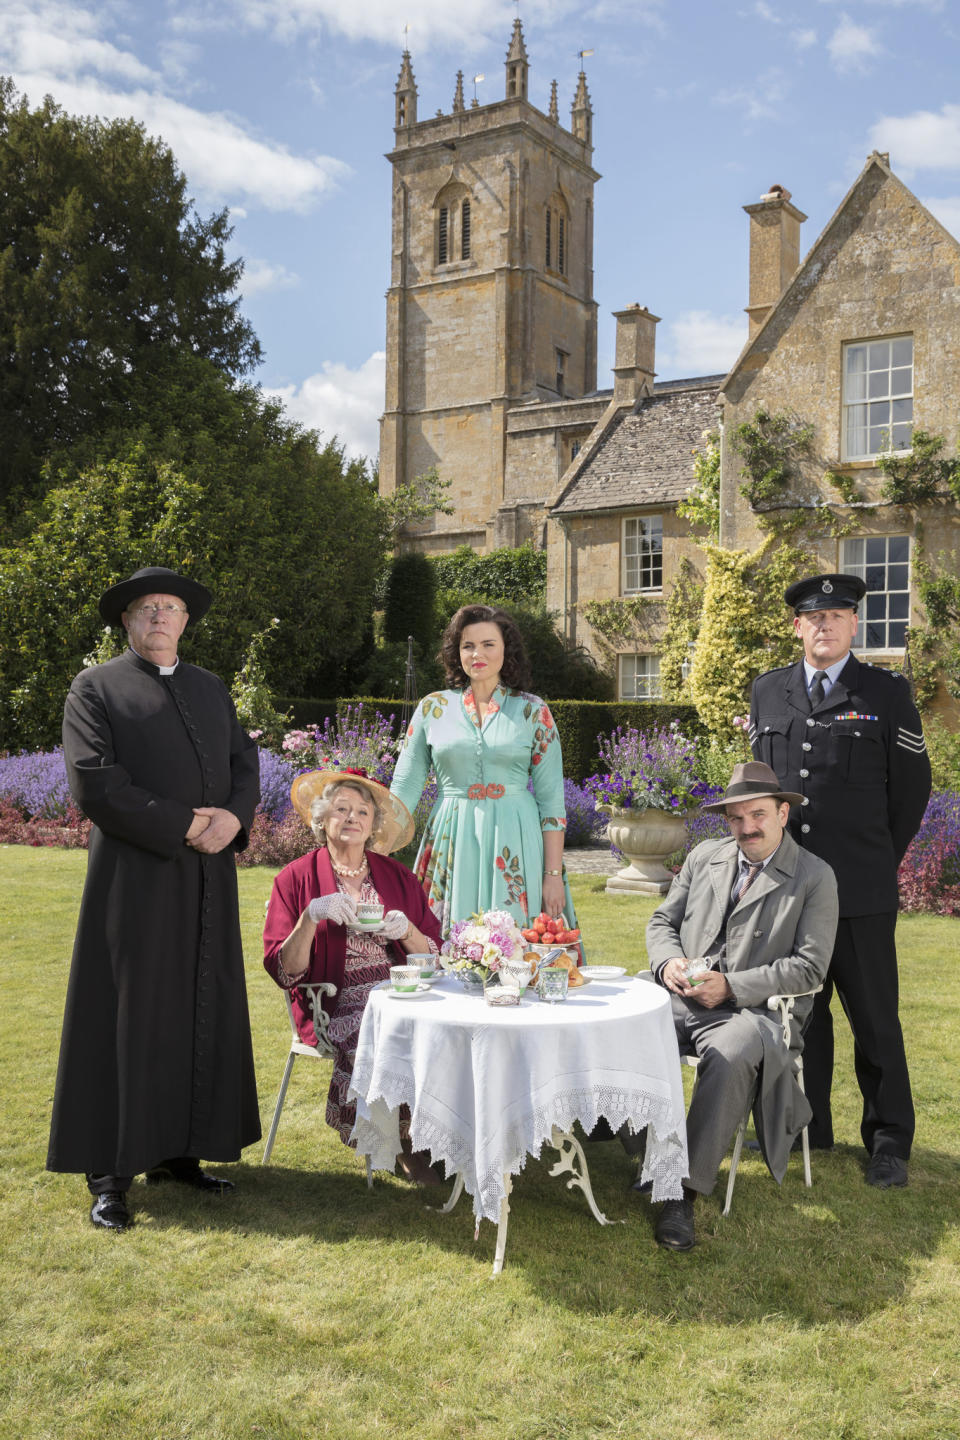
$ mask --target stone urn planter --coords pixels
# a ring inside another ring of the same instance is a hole
[[[683,845],[685,836],[684,816],[656,809],[639,810],[627,809],[612,809],[606,832],[612,844],[624,854],[630,863],[606,881],[606,891],[618,893],[666,894],[674,877],[664,866],[664,860]]]

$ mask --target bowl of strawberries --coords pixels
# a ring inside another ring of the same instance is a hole
[[[580,928],[570,928],[564,916],[553,918],[541,911],[530,927],[521,931],[523,938],[535,947],[555,948],[561,946],[575,955],[579,965],[580,961]]]

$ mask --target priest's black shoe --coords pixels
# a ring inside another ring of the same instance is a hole
[[[695,1241],[693,1199],[686,1196],[681,1200],[667,1200],[663,1205],[655,1229],[655,1239],[662,1247],[677,1251],[685,1251],[693,1248]]]
[[[201,1169],[198,1161],[185,1159],[164,1162],[148,1171],[146,1175],[146,1183],[155,1185],[169,1179],[202,1191],[224,1194],[236,1188],[233,1181],[213,1175]]]
[[[90,1213],[91,1222],[96,1227],[119,1232],[123,1231],[130,1227],[132,1222],[126,1202],[126,1195],[121,1192],[105,1192],[95,1196]]]

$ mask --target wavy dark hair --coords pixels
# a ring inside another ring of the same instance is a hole
[[[513,618],[501,609],[482,604],[473,604],[461,607],[450,620],[444,632],[438,657],[444,665],[447,683],[451,688],[462,689],[469,685],[470,681],[460,662],[460,644],[463,631],[467,626],[479,623],[495,623],[500,630],[504,645],[504,659],[500,677],[503,684],[510,689],[525,690],[530,687],[530,668],[520,632]]]

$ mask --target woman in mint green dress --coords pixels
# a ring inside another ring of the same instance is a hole
[[[431,693],[420,702],[406,733],[390,790],[413,812],[418,804],[431,766],[436,776],[439,796],[430,814],[414,868],[446,936],[452,924],[478,911],[506,909],[525,927],[542,911],[577,924],[561,861],[566,826],[561,749],[555,722],[546,703],[525,690],[530,673],[519,631],[508,614],[481,604],[459,609],[446,629],[441,651],[451,689]]]

